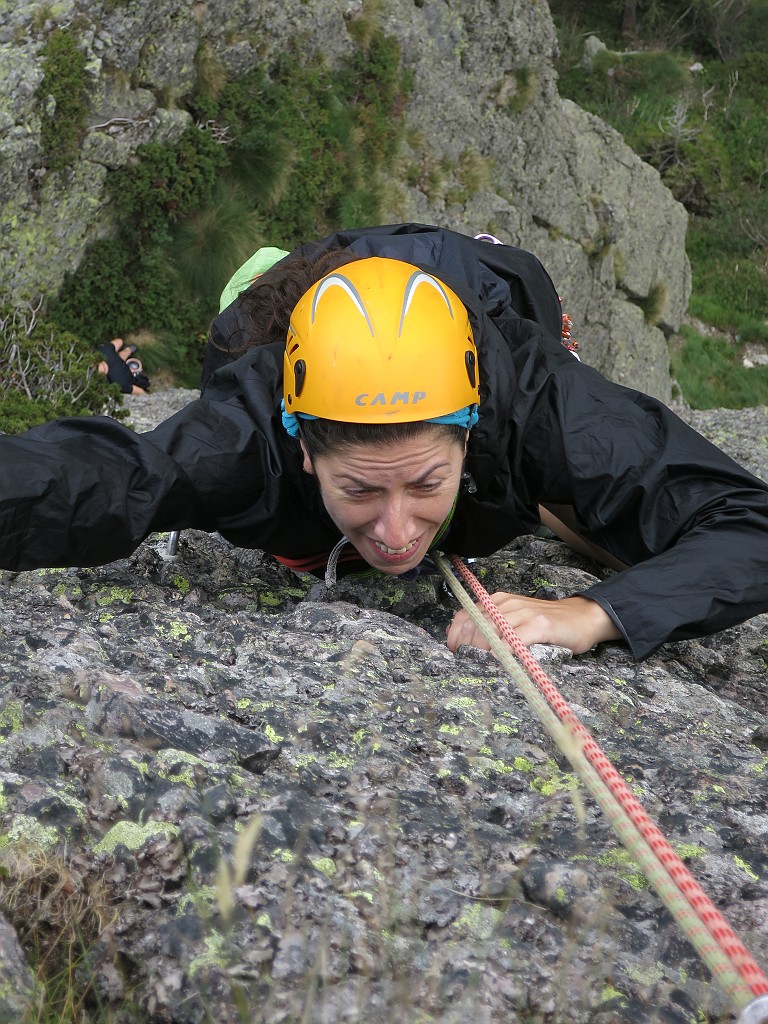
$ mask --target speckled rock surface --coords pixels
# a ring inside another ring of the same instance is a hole
[[[0,1021],[7,1022],[22,1020],[29,1007],[34,1004],[36,994],[34,976],[26,960],[14,928],[0,915]]]
[[[737,410],[723,409],[701,410],[682,410],[678,413],[692,426],[719,447],[723,449],[742,465],[764,480],[768,480],[768,407],[760,407]]]
[[[108,908],[88,924],[83,966],[92,988],[86,1004],[126,1020],[177,1022],[456,1022],[545,1021],[559,1024],[730,1021],[728,1003],[493,657],[464,647],[455,657],[444,646],[444,630],[456,607],[439,580],[342,582],[331,598],[259,552],[236,549],[216,537],[188,531],[171,560],[162,537],[149,538],[132,557],[98,569],[0,573],[0,891],[4,900],[22,866],[43,859],[68,879],[68,903]],[[768,746],[765,615],[712,638],[670,645],[640,665],[615,643],[576,659],[546,648],[547,670],[761,965],[768,965]],[[559,543],[529,536],[474,566],[487,588],[558,595],[600,571]],[[146,426],[189,393],[131,399],[131,417]],[[710,427],[740,434],[736,417],[712,413]],[[744,430],[764,432],[766,413],[757,409]],[[26,923],[6,913],[21,936]],[[20,959],[13,969],[30,982]]]

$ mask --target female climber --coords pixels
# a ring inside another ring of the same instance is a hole
[[[366,568],[400,576],[416,569],[434,546],[457,555],[483,557],[543,523],[620,570],[574,595],[550,602],[507,593],[493,598],[525,643],[552,642],[582,653],[603,640],[623,639],[640,659],[666,641],[711,633],[768,609],[768,487],[690,429],[658,400],[607,381],[562,345],[560,306],[552,283],[536,259],[520,250],[420,224],[342,232],[286,255],[241,292],[212,323],[202,397],[152,431],[141,435],[106,417],[60,420],[16,437],[0,437],[0,561],[5,568],[99,564],[127,555],[153,531],[190,528],[219,532],[233,543],[265,550],[297,570],[322,571],[330,557],[341,572]],[[448,645],[485,644],[464,612],[458,612],[448,631]]]

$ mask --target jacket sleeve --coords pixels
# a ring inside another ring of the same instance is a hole
[[[622,632],[637,659],[646,657],[664,642],[713,633],[768,609],[768,487],[699,435],[657,400],[607,381],[591,368],[559,359],[557,370],[541,379],[524,431],[523,472],[537,481],[538,500],[572,504],[584,535],[631,566],[586,590],[583,594],[601,605]]]
[[[71,418],[52,422],[18,436],[0,436],[0,567],[21,570],[43,567],[102,564],[127,555],[152,531],[191,528],[213,531],[229,518],[260,501],[279,469],[270,454],[270,442],[241,399],[225,402],[196,401],[151,432],[142,435],[113,420],[102,417]]]

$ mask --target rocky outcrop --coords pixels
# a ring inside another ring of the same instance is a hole
[[[557,40],[545,4],[496,4],[464,18],[445,4],[423,4],[418,14],[406,14],[403,2],[385,23],[394,33],[397,17],[405,62],[415,70],[416,84],[407,119],[417,138],[413,155],[428,161],[446,161],[456,168],[442,196],[434,196],[414,188],[405,193],[404,215],[411,219],[437,221],[461,231],[487,230],[535,252],[549,270],[575,323],[585,359],[614,380],[669,399],[668,361],[663,332],[678,327],[690,294],[690,274],[684,246],[687,217],[651,167],[638,159],[613,129],[559,96],[552,62]],[[466,155],[474,152],[489,163],[488,185],[460,203],[451,202],[472,164]],[[655,295],[654,324],[646,324],[642,304]]]
[[[584,358],[612,378],[668,400],[670,391],[665,333],[677,327],[687,303],[691,280],[684,248],[685,214],[651,168],[640,161],[612,129],[558,96],[553,60],[557,41],[546,3],[482,0],[466,11],[443,0],[388,0],[375,6],[364,1],[294,0],[258,3],[140,1],[127,5],[104,0],[65,0],[48,9],[19,4],[5,12],[0,35],[0,193],[4,198],[3,234],[0,243],[0,290],[55,294],[65,272],[76,267],[88,242],[110,232],[110,212],[104,201],[104,182],[110,170],[127,162],[141,142],[174,140],[191,121],[178,102],[195,84],[196,56],[204,44],[233,76],[270,61],[300,35],[308,53],[322,53],[332,63],[352,48],[351,22],[376,16],[384,29],[400,41],[404,64],[413,75],[414,89],[406,113],[406,138],[388,190],[387,220],[417,219],[472,233],[485,230],[536,252],[550,271],[576,324]],[[43,43],[56,25],[72,27],[87,58],[89,102],[88,125],[76,162],[62,171],[47,171],[40,141],[41,120],[52,98],[41,95]]]
[[[132,557],[101,568],[0,574],[0,868],[1,1020],[18,1020],[33,983],[13,936],[73,951],[74,983],[105,1016],[179,1024],[302,1021],[548,1021],[554,1024],[679,1024],[730,1019],[728,1004],[494,658],[472,649],[448,653],[443,636],[455,606],[439,580],[342,582],[331,596],[257,552],[233,548],[215,536],[187,532],[172,560],[162,537],[151,537]],[[768,721],[766,717],[766,615],[712,638],[670,645],[640,665],[614,643],[575,659],[541,647],[547,670],[763,967],[768,967]],[[528,537],[474,566],[487,587],[550,596],[565,593],[603,571],[550,539]],[[768,410],[699,414],[695,424],[765,473]],[[130,401],[135,425],[148,426],[190,395],[160,395]]]

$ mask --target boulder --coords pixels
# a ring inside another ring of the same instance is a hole
[[[0,574],[0,901],[8,899],[5,882],[22,852],[60,865],[70,896],[110,910],[80,931],[83,971],[102,1012],[175,1022],[465,1020],[545,1019],[556,1024],[727,1021],[730,1005],[501,666],[490,654],[467,648],[451,655],[443,639],[456,604],[439,579],[341,581],[331,593],[258,552],[234,548],[215,535],[187,531],[170,559],[165,536],[150,537],[133,556],[103,567]],[[640,664],[618,643],[575,658],[555,648],[538,648],[550,676],[763,968],[768,964],[768,774],[765,664],[767,615],[712,637],[671,644]],[[487,588],[559,596],[606,572],[548,537],[525,537],[472,567]],[[697,426],[765,474],[768,410],[742,418],[730,413],[689,414]],[[129,400],[134,425],[146,428],[192,395],[161,394]]]
[[[9,922],[0,915],[0,1024],[16,1024],[28,1014],[35,1005],[37,993],[35,980],[15,931]]]

